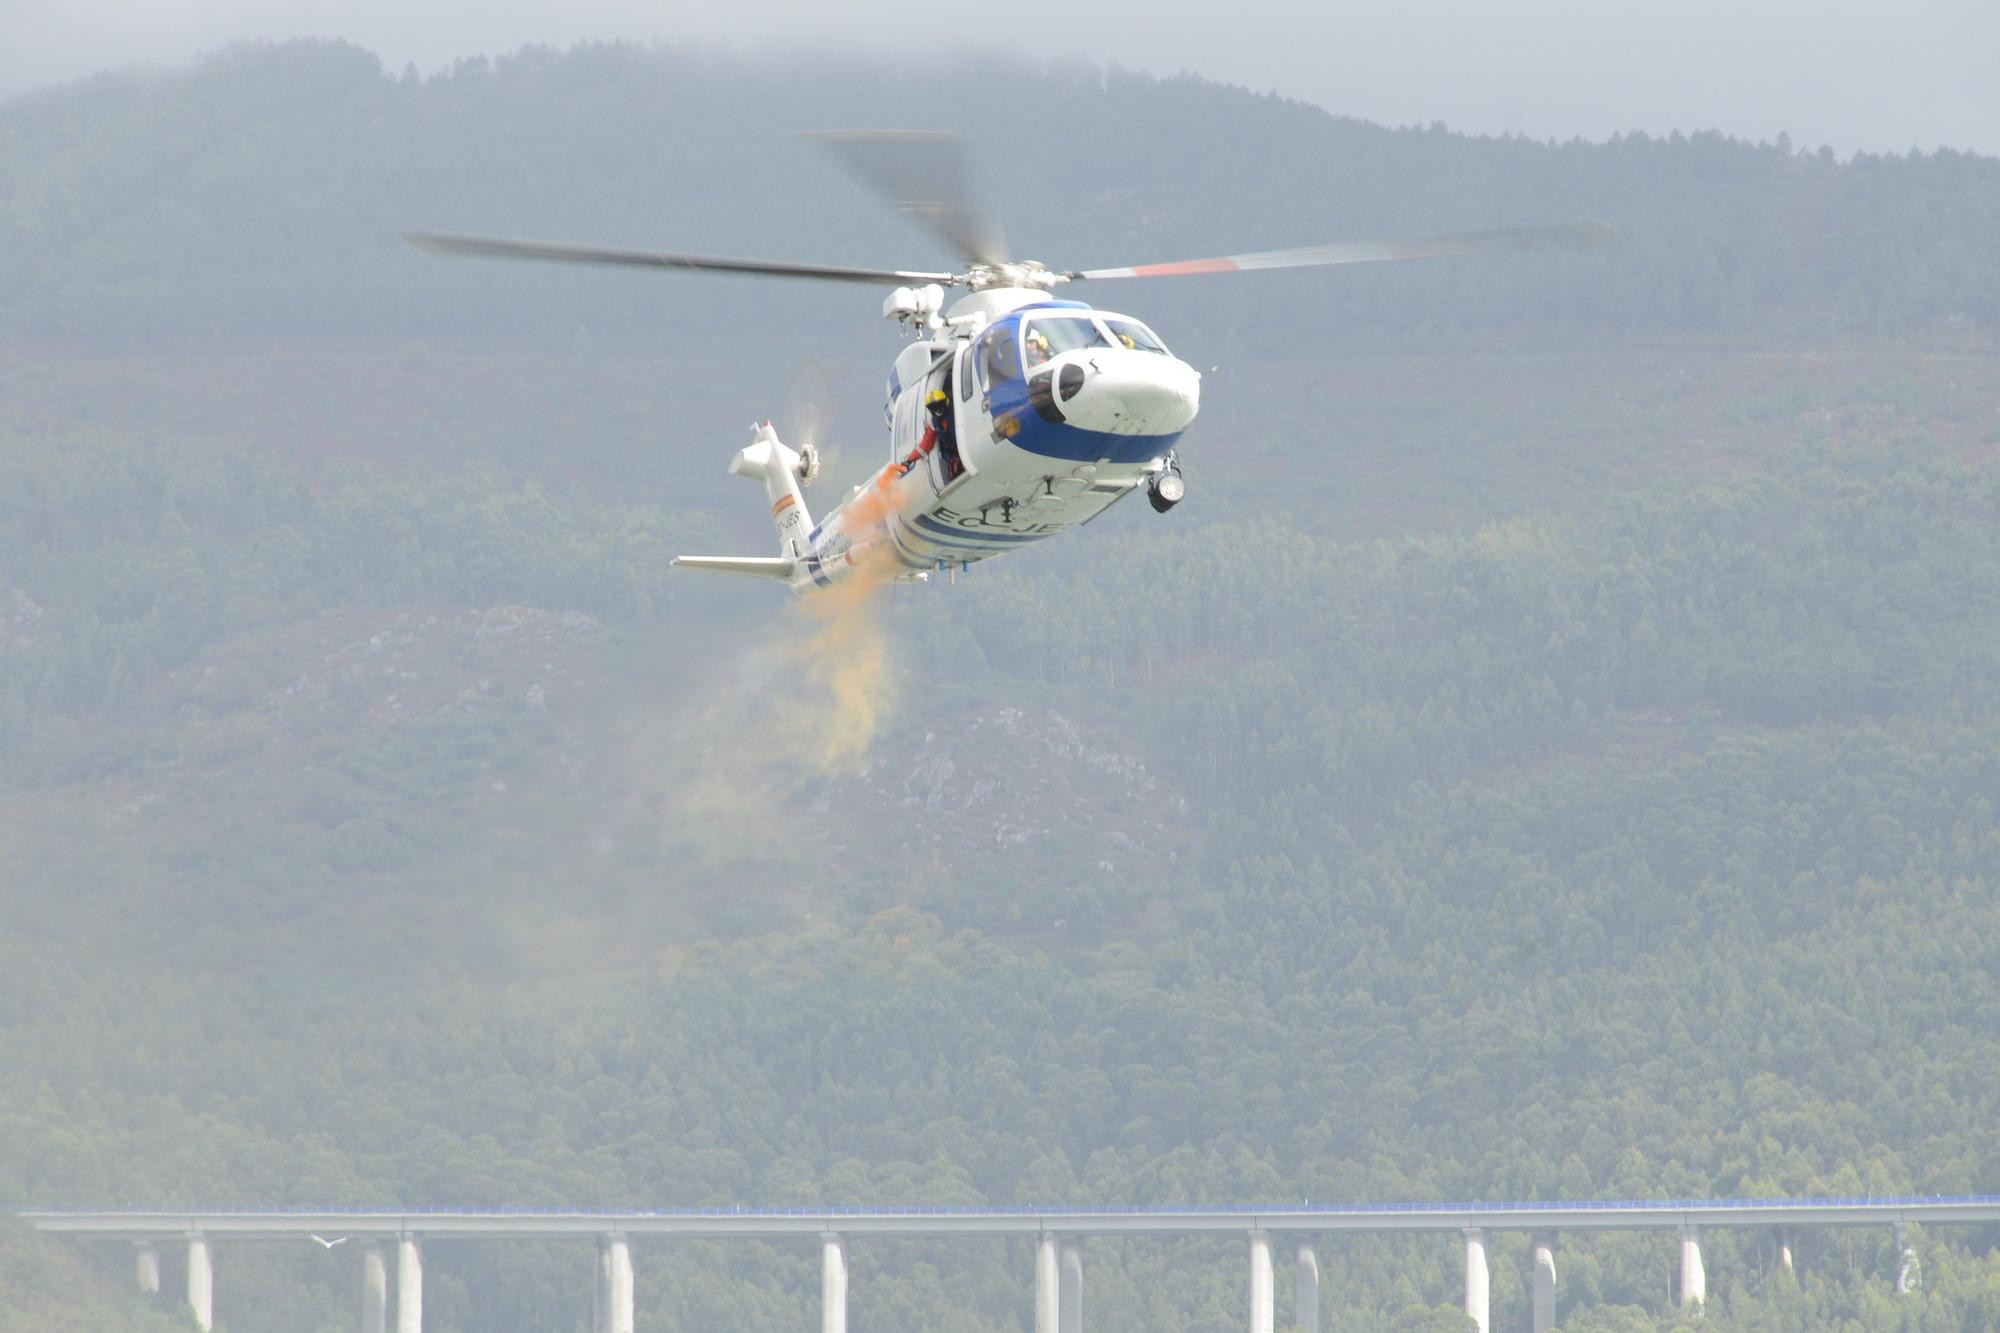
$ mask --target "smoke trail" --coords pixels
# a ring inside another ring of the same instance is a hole
[[[819,673],[825,697],[815,701],[813,728],[817,742],[809,759],[822,775],[836,771],[844,762],[865,754],[891,701],[888,685],[888,647],[874,588],[861,586],[857,580],[850,594],[845,588],[807,605],[807,612],[822,623],[799,650],[802,671]]]
[[[825,690],[807,731],[818,739],[807,759],[823,775],[836,771],[843,763],[865,754],[894,699],[889,673],[890,657],[878,596],[897,570],[885,542],[878,538],[858,545],[852,553],[852,571],[846,579],[803,605],[805,614],[820,623],[797,653],[802,672]],[[886,467],[849,507],[856,530],[879,529],[887,519],[894,471]]]
[[[842,774],[864,764],[871,746],[895,707],[894,659],[884,618],[883,591],[901,569],[880,539],[857,544],[839,582],[775,613],[757,639],[727,652],[654,717],[635,724],[626,738],[630,792],[657,818],[660,836],[687,846],[727,845],[769,855],[769,801],[788,801],[816,779]],[[876,478],[851,504],[858,531],[879,533],[889,508],[891,475]]]

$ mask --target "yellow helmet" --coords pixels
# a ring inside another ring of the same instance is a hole
[[[948,395],[941,389],[933,389],[929,394],[926,400],[928,404],[938,404],[948,402]]]

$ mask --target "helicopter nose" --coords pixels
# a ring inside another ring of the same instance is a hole
[[[1080,428],[1120,435],[1169,435],[1182,431],[1193,421],[1199,406],[1199,374],[1185,363],[1160,353],[1111,348],[1081,355],[1057,368],[1054,393],[1063,419]]]

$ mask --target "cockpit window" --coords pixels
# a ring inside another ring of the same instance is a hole
[[[1109,329],[1119,345],[1132,349],[1167,354],[1167,350],[1157,337],[1145,326],[1129,319],[1112,319],[1107,321]]]
[[[982,371],[988,383],[1008,380],[1019,377],[1020,372],[1019,360],[1014,340],[1014,327],[1002,326],[986,332],[982,339],[980,353]]]
[[[1088,318],[1078,316],[1038,317],[1027,325],[1024,335],[1024,353],[1027,366],[1031,370],[1055,356],[1082,348],[1104,347],[1110,345],[1095,322]]]

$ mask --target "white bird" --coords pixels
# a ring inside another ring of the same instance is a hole
[[[312,1233],[310,1238],[328,1250],[346,1242],[349,1238],[345,1236],[332,1239],[325,1238],[316,1233]]]

